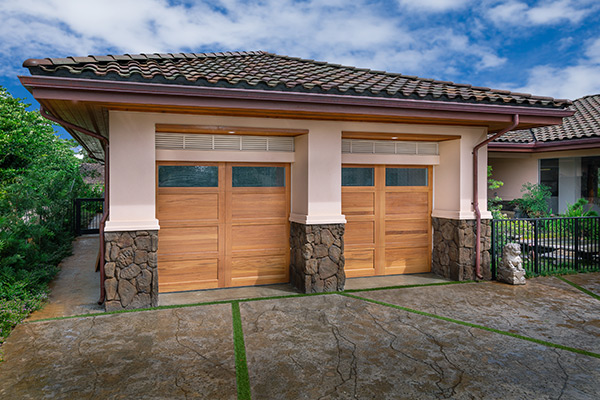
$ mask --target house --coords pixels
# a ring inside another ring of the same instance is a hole
[[[346,277],[432,272],[454,279],[489,278],[489,213],[486,208],[486,143],[512,129],[527,129],[560,123],[563,117],[570,116],[569,101],[338,65],[257,51],[249,52],[120,55],[35,59],[23,62],[31,75],[19,79],[40,103],[42,115],[63,125],[92,157],[106,161],[107,212],[102,237],[101,295],[108,310],[156,305],[159,292],[166,292],[290,282],[304,292],[343,290]]]
[[[564,118],[562,125],[539,127],[512,131],[490,143],[488,147],[489,164],[492,166],[494,179],[503,181],[504,185],[488,195],[496,194],[504,200],[513,200],[522,196],[520,190],[525,182],[540,183],[549,187],[552,193],[550,208],[555,213],[565,213],[568,204],[573,204],[580,198],[585,198],[595,211],[600,211],[600,93],[576,99],[569,108],[576,114]]]

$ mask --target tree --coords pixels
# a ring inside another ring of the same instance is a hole
[[[6,89],[0,87],[0,344],[14,324],[40,305],[44,298],[47,282],[56,274],[58,262],[70,251],[72,236],[70,226],[71,207],[75,198],[90,195],[91,188],[83,182],[80,172],[80,161],[75,155],[73,148],[76,144],[73,140],[60,139],[55,133],[51,123],[35,111],[27,111],[28,105],[10,95]]]

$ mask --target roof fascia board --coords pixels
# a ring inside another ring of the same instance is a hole
[[[500,143],[496,142],[488,144],[488,151],[501,152],[530,153],[557,151],[562,151],[597,148],[600,148],[600,137],[596,138],[582,139],[574,139],[566,141],[550,142],[522,143]]]
[[[131,99],[144,100],[139,95],[152,95],[203,98],[237,99],[242,100],[288,102],[298,103],[327,104],[341,106],[359,106],[434,111],[463,112],[477,114],[498,114],[511,116],[515,114],[545,117],[565,117],[573,115],[574,111],[565,109],[485,104],[476,104],[440,101],[386,98],[381,98],[313,93],[270,91],[245,89],[140,83],[136,82],[122,82],[87,79],[33,76],[19,76],[20,81],[28,90],[45,89],[62,90],[77,92],[88,92],[93,96],[85,96],[87,101],[94,101],[92,98],[103,92],[111,94],[113,101],[122,102],[114,97],[119,94]],[[82,100],[77,96],[71,96],[70,100]],[[177,103],[172,101],[173,105]]]

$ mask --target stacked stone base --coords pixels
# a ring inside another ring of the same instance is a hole
[[[304,293],[315,293],[335,291],[342,291],[345,285],[344,258],[344,243],[343,239],[344,231],[344,224],[306,225],[292,222],[290,228],[290,243],[291,247],[290,262],[290,283]]]
[[[434,232],[433,239],[432,271],[436,274],[446,278],[459,281],[476,279],[475,266],[476,220],[457,220],[441,218],[431,218]],[[481,220],[481,272],[484,280],[491,280],[491,259],[490,255],[491,243],[491,220]]]
[[[113,232],[105,233],[105,279],[104,283],[105,291],[105,307],[107,311],[153,307],[158,306],[158,274],[157,265],[158,231],[133,231],[131,232]]]

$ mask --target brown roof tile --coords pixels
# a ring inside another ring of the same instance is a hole
[[[238,87],[262,90],[303,91],[332,94],[461,102],[478,102],[501,105],[515,105],[558,108],[563,108],[571,104],[569,100],[556,99],[468,85],[353,67],[285,56],[259,51],[242,52],[200,53],[134,54],[26,60],[23,65],[29,69],[32,75],[61,76],[65,77],[125,81],[134,79],[139,82],[197,85],[201,86]]]
[[[588,137],[600,137],[600,94],[596,94],[583,97],[574,101],[568,109],[575,110],[575,115],[563,118],[563,124],[542,127],[523,130],[511,131],[495,141],[500,142],[527,143],[556,141],[574,139],[580,139]]]

